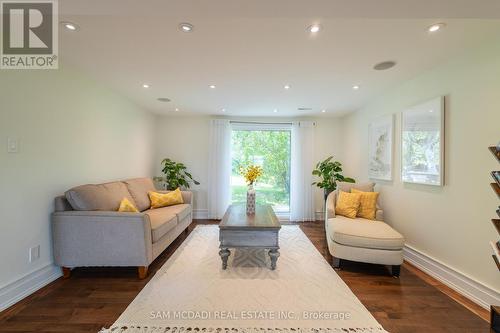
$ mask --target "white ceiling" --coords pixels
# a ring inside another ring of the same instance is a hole
[[[68,64],[76,67],[147,109],[160,114],[223,114],[239,116],[266,116],[337,115],[353,111],[381,92],[479,44],[489,41],[500,42],[500,0],[330,0],[316,1],[294,0],[146,0],[60,0],[60,20],[77,23],[81,28],[76,32],[68,32],[61,28],[60,54],[61,66]],[[373,71],[373,64],[386,60],[394,60],[398,63],[395,68],[385,71]],[[427,34],[426,27],[437,22],[446,22],[446,28],[435,34]],[[189,22],[195,26],[193,33],[183,33],[177,28],[180,22]],[[314,37],[306,29],[313,23],[320,23],[323,29]],[[157,102],[158,97],[170,97],[171,103]],[[298,107],[311,107],[313,111],[297,111]],[[149,89],[142,88],[143,82],[152,85]],[[352,85],[360,85],[360,90],[353,91]],[[289,84],[292,89],[284,90],[284,84]],[[208,88],[215,83],[216,89]]]

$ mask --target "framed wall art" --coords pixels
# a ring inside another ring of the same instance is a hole
[[[369,124],[369,161],[368,170],[370,179],[378,180],[391,181],[393,173],[393,159],[394,115],[389,115],[378,118]]]
[[[444,97],[441,96],[412,107],[406,110],[402,113],[401,154],[401,176],[403,182],[439,186],[444,186]]]

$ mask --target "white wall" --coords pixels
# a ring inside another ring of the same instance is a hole
[[[4,302],[2,291],[7,292],[11,283],[52,263],[51,242],[49,217],[53,209],[53,198],[71,187],[85,183],[116,180],[129,177],[148,176],[152,175],[153,116],[138,108],[130,102],[77,73],[62,69],[56,70],[22,71],[1,71],[0,77],[0,249],[0,303]],[[9,137],[19,140],[19,153],[7,154],[7,141]],[[28,248],[40,245],[40,258],[32,263],[28,263]]]
[[[192,187],[195,197],[194,209],[197,216],[203,216],[207,210],[207,198],[209,137],[210,121],[211,117],[205,116],[162,116],[157,118],[156,127],[156,139],[155,168],[157,175],[161,175],[161,160],[167,157],[186,164],[196,180],[200,181],[201,185]],[[339,118],[324,118],[308,118],[317,122],[315,139],[316,147],[315,152],[316,160],[323,159],[329,155],[333,155],[342,162],[341,122]],[[320,213],[323,209],[322,202],[322,192],[316,189],[316,211]],[[268,121],[285,122],[293,120],[288,118],[271,118],[259,119],[254,118],[245,120],[254,121]]]
[[[344,118],[344,134],[346,146],[345,159],[347,172],[359,179],[367,180],[367,165],[368,125],[371,120],[384,114],[398,114],[396,129],[395,180],[391,183],[383,183],[380,187],[382,204],[389,222],[405,236],[408,245],[483,284],[500,291],[500,274],[491,257],[491,251],[488,241],[499,238],[490,221],[500,202],[490,187],[490,171],[499,169],[499,165],[488,150],[487,146],[496,144],[500,138],[500,45],[497,43],[471,52],[402,84],[383,95],[358,112]],[[440,95],[446,95],[446,119],[445,186],[440,188],[428,186],[404,184],[400,181],[399,147],[400,113],[405,108]]]

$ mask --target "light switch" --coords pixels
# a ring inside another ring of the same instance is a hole
[[[7,143],[7,152],[10,153],[18,153],[18,140],[13,138],[8,138]]]
[[[40,245],[38,245],[29,249],[29,262],[32,262],[39,259],[40,257]]]

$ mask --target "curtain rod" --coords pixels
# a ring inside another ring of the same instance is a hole
[[[293,125],[293,123],[289,122],[262,122],[244,121],[230,121],[231,124],[248,124],[267,125]]]

